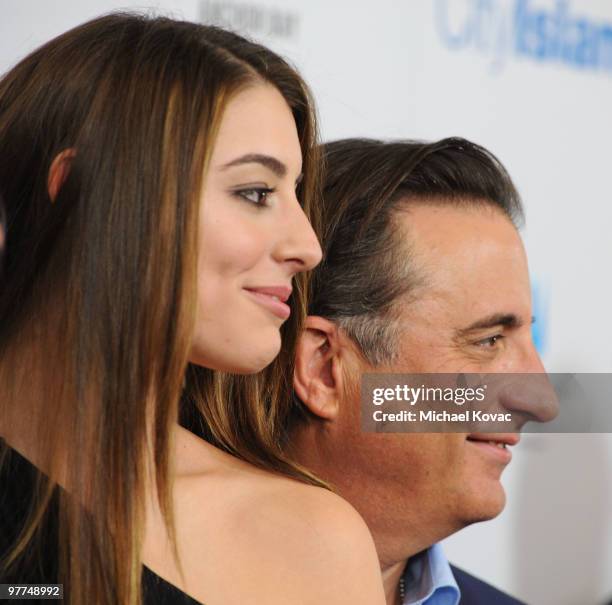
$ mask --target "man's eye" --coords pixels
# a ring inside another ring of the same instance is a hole
[[[263,188],[253,188],[238,190],[234,193],[243,199],[256,205],[265,207],[268,195],[274,192],[274,188]]]
[[[485,348],[494,348],[501,339],[503,339],[503,335],[498,334],[478,341],[475,344],[478,346]]]

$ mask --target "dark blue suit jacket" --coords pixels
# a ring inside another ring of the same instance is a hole
[[[525,603],[514,598],[458,568],[451,565],[452,572],[458,584],[461,594],[460,605],[525,605]]]

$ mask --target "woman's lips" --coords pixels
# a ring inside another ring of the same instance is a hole
[[[286,287],[265,287],[261,288],[244,288],[251,298],[269,310],[275,315],[281,319],[285,320],[289,317],[291,312],[290,308],[285,302],[289,297],[291,293],[291,289]]]

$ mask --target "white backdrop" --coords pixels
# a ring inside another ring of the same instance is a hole
[[[387,0],[345,2],[325,0],[244,1],[192,0],[139,3],[108,0],[1,0],[0,5],[0,73],[40,43],[82,21],[117,8],[149,8],[178,17],[224,24],[253,36],[285,55],[299,68],[313,88],[318,104],[324,140],[349,136],[397,137],[434,139],[457,134],[489,147],[505,163],[523,196],[527,210],[526,239],[536,297],[537,339],[549,371],[612,372],[612,282],[610,278],[612,206],[610,176],[612,129],[612,2],[605,0]],[[469,528],[446,541],[446,553],[456,563],[535,605],[596,605],[612,597],[612,439],[609,435],[551,436],[526,436],[505,476],[509,504],[498,520]]]

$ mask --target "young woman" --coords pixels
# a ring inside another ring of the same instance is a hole
[[[63,582],[66,602],[84,604],[204,602],[214,604],[384,603],[378,565],[370,535],[356,512],[279,452],[277,431],[287,411],[278,405],[280,391],[290,388],[294,342],[305,310],[305,273],[320,261],[320,248],[310,224],[317,187],[315,126],[307,89],[297,74],[275,54],[234,34],[215,28],[158,18],[116,14],[96,19],[64,34],[28,56],[0,80],[0,191],[7,208],[6,257],[0,297],[0,431],[5,443],[0,482],[1,582]],[[201,424],[209,443],[178,426],[179,413]]]

